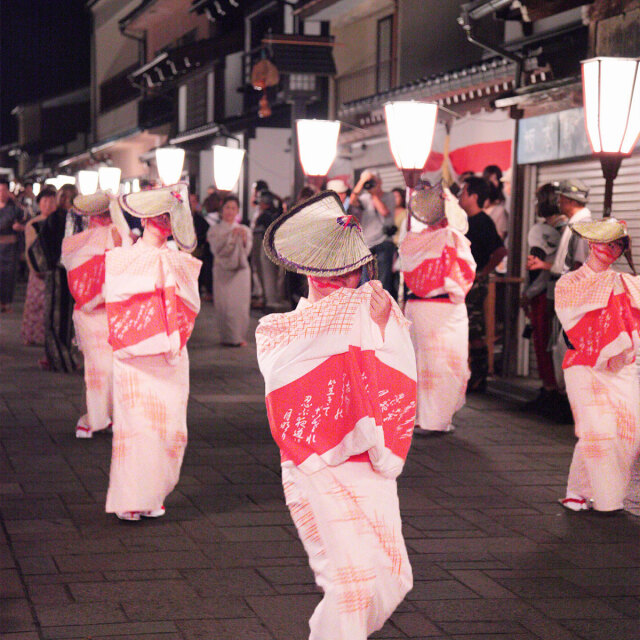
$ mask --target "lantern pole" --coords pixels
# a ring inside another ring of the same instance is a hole
[[[611,217],[612,208],[613,186],[624,156],[623,154],[611,154],[600,154],[600,161],[605,182],[605,188],[603,212],[603,217]]]

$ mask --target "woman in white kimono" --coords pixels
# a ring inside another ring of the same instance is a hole
[[[249,325],[251,294],[251,270],[248,258],[252,249],[252,234],[250,228],[236,222],[239,210],[239,201],[236,196],[230,195],[223,200],[220,222],[209,229],[207,236],[214,258],[213,276],[214,286],[214,300],[215,312],[222,345],[235,347],[246,346],[246,339]]]
[[[603,220],[579,222],[570,225],[572,231],[589,242],[590,254],[582,267],[561,277],[555,288],[556,312],[565,332],[569,348],[564,359],[563,366],[568,396],[575,420],[576,444],[569,473],[566,495],[560,502],[567,510],[580,511],[591,508],[602,513],[613,513],[623,509],[629,486],[632,466],[637,459],[640,446],[640,389],[634,362],[640,342],[640,280],[637,276],[613,271],[610,266],[625,252],[631,264],[626,225],[611,217]]]
[[[112,422],[113,396],[112,363],[114,354],[108,341],[109,335],[104,293],[106,252],[117,246],[130,246],[129,230],[118,204],[102,191],[91,195],[75,196],[71,212],[88,219],[88,229],[79,233],[65,237],[62,243],[61,262],[66,270],[69,289],[75,301],[73,319],[78,345],[84,356],[84,372],[87,412],[77,421],[75,433],[77,438],[91,438],[94,432],[110,429]]]
[[[470,242],[464,235],[468,226],[466,215],[454,198],[440,185],[415,190],[410,205],[411,216],[428,226],[419,232],[408,232],[400,246],[399,253],[405,282],[409,289],[406,299],[405,315],[412,323],[410,329],[418,366],[418,388],[416,422],[416,433],[446,433],[454,430],[453,415],[464,405],[466,389],[470,374],[468,363],[468,321],[465,298],[474,281],[476,265],[471,253]]]
[[[407,322],[396,304],[377,280],[358,286],[364,267],[374,277],[374,258],[367,247],[357,219],[345,214],[337,194],[329,191],[310,198],[277,219],[265,232],[264,250],[276,264],[309,277],[309,298],[302,298],[294,311],[263,317],[256,333],[259,365],[265,379],[267,411],[272,434],[280,449],[285,499],[324,597],[310,619],[310,640],[362,640],[382,626],[412,586],[412,574],[402,533],[396,479],[403,467],[411,441],[415,411],[415,362]]]
[[[189,392],[189,363],[186,346],[200,307],[198,280],[201,262],[188,254],[197,244],[189,205],[187,184],[179,184],[121,196],[119,202],[125,211],[143,220],[144,230],[142,237],[133,247],[109,250],[106,259],[106,297],[110,342],[113,349],[114,409],[112,456],[106,510],[122,519],[138,521],[142,517],[157,517],[164,514],[164,500],[177,484],[187,441],[186,411]],[[166,241],[171,234],[182,251],[170,249]]]

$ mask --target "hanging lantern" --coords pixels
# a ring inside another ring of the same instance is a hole
[[[41,184],[38,182],[34,182],[32,186],[32,190],[34,194],[37,197],[39,195],[41,188]]]
[[[438,109],[437,104],[412,101],[391,102],[385,105],[385,115],[390,147],[393,156],[397,166],[403,173],[407,186],[413,189],[425,166],[432,146],[436,125]]]
[[[119,195],[121,171],[118,167],[115,167],[104,166],[99,168],[98,172],[100,189],[104,191],[109,191],[115,195]]]
[[[638,74],[639,59],[599,57],[583,61],[582,66],[583,94],[586,130],[593,151],[600,159],[605,181],[605,191],[603,217],[610,216],[612,207],[613,185],[623,158],[631,154],[640,135],[640,78]]]
[[[337,154],[337,145],[341,122],[311,119],[302,119],[296,121],[299,154],[302,167],[307,176],[325,177],[334,161]]]
[[[185,150],[178,147],[163,147],[155,150],[158,174],[163,184],[168,185],[176,184],[181,178],[185,155]]]
[[[89,195],[95,193],[98,187],[99,177],[98,171],[88,170],[82,170],[78,172],[78,186],[80,194],[85,195]]]
[[[234,148],[218,145],[212,146],[213,154],[213,171],[216,188],[222,191],[232,191],[235,187],[239,178],[245,154],[245,149]]]

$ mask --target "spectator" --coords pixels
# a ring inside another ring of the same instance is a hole
[[[259,272],[264,299],[264,305],[272,310],[280,308],[282,301],[279,284],[279,267],[268,258],[263,249],[262,242],[266,228],[276,219],[280,213],[278,206],[279,202],[276,196],[268,191],[262,191],[258,198],[259,213],[255,220],[253,232],[253,242],[259,239],[259,251],[253,248],[252,255],[257,257]]]
[[[537,397],[523,406],[524,410],[550,415],[557,415],[561,401],[554,371],[553,361],[549,347],[553,309],[548,303],[547,292],[550,276],[549,270],[529,269],[529,283],[522,294],[521,305],[529,321],[536,357],[538,374],[543,384]],[[567,219],[561,215],[558,203],[558,194],[556,189],[551,183],[540,186],[536,195],[537,201],[536,210],[537,216],[543,219],[532,227],[528,235],[529,255],[553,263],[561,235]]]
[[[374,170],[366,169],[361,175],[351,194],[351,203],[349,210],[360,222],[366,243],[377,261],[379,279],[385,290],[395,296],[393,274],[392,269],[396,248],[391,239],[396,231],[393,222],[393,213],[395,209],[395,198],[393,194],[384,192],[381,177]]]
[[[406,225],[407,214],[406,201],[406,193],[405,189],[395,188],[392,191],[395,199],[394,218],[394,224],[397,230],[392,239],[395,245],[399,247],[399,241],[400,231],[404,225]]]
[[[200,295],[203,300],[213,301],[213,283],[212,279],[213,257],[207,240],[207,236],[210,226],[203,214],[202,206],[200,204],[198,196],[195,192],[189,192],[189,199],[197,241],[196,249],[192,253],[193,256],[201,260],[203,264],[198,278]]]
[[[236,196],[228,195],[223,202],[220,223],[210,228],[207,236],[215,261],[215,270],[213,278],[215,290],[214,295],[215,313],[222,345],[234,347],[246,346],[246,339],[249,326],[251,294],[251,272],[248,258],[251,253],[252,234],[249,227],[238,223],[239,201]]]
[[[253,233],[251,261],[252,275],[252,296],[253,300],[252,307],[257,308],[264,308],[265,299],[265,295],[263,283],[262,266],[261,258],[262,248],[262,241],[264,234],[264,229],[260,228],[256,230],[256,221],[262,212],[259,203],[259,197],[262,192],[268,192],[269,188],[267,182],[260,179],[253,183],[252,188],[251,201],[251,205],[255,207],[250,215],[249,221],[249,225]]]
[[[21,337],[25,345],[44,345],[45,328],[44,323],[44,309],[45,287],[44,274],[36,271],[36,266],[28,259],[27,264],[29,268],[29,274],[21,330]],[[27,222],[25,229],[25,245],[27,254],[36,240],[45,220],[56,210],[56,189],[50,186],[45,186],[40,192],[36,200],[40,213]]]
[[[348,210],[351,198],[350,199],[349,189],[348,185],[341,179],[333,179],[327,182],[327,190],[331,190],[337,193],[341,201],[343,207],[346,212]]]
[[[18,258],[19,234],[24,230],[22,223],[23,215],[10,192],[9,181],[4,178],[0,178],[0,313],[11,312],[17,275]]]
[[[67,213],[77,193],[74,185],[63,185],[57,193],[57,209],[43,222],[41,234],[48,261],[48,269],[45,276],[45,359],[42,363],[43,367],[59,371],[70,372],[77,368],[75,355],[72,349],[73,327],[72,321],[73,299],[70,293],[65,269],[59,262],[67,217]]]
[[[488,203],[484,206],[485,211],[493,221],[499,235],[504,242],[508,233],[508,213],[505,207],[504,185],[502,181],[503,175],[502,170],[496,165],[488,165],[483,172],[483,178],[488,182],[489,188],[489,192]]]
[[[469,177],[465,181],[459,196],[459,204],[467,214],[469,221],[469,229],[466,236],[471,243],[471,251],[476,263],[476,277],[473,285],[466,298],[469,321],[469,349],[471,376],[468,385],[468,391],[484,391],[486,387],[486,379],[488,372],[488,353],[485,336],[484,302],[488,291],[488,276],[507,254],[506,250],[493,222],[483,209],[489,197],[489,186],[484,179],[477,177]]]

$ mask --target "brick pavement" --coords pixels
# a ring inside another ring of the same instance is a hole
[[[39,371],[40,349],[21,347],[18,337],[19,315],[0,316],[0,637],[4,640],[66,639],[301,640],[307,637],[307,619],[320,598],[283,500],[277,451],[269,435],[254,349],[227,350],[217,347],[211,305],[205,305],[190,344],[192,392],[189,408],[189,444],[179,486],[167,501],[167,514],[162,520],[125,523],[103,513],[111,446],[108,435],[77,441],[72,430],[82,407],[82,377]],[[640,637],[640,520],[627,516],[605,519],[589,514],[566,514],[554,501],[562,492],[573,442],[571,428],[525,417],[504,401],[474,397],[456,419],[458,430],[451,436],[416,439],[399,486],[405,534],[414,570],[415,587],[390,621],[375,637],[474,640],[512,640],[635,639]]]

